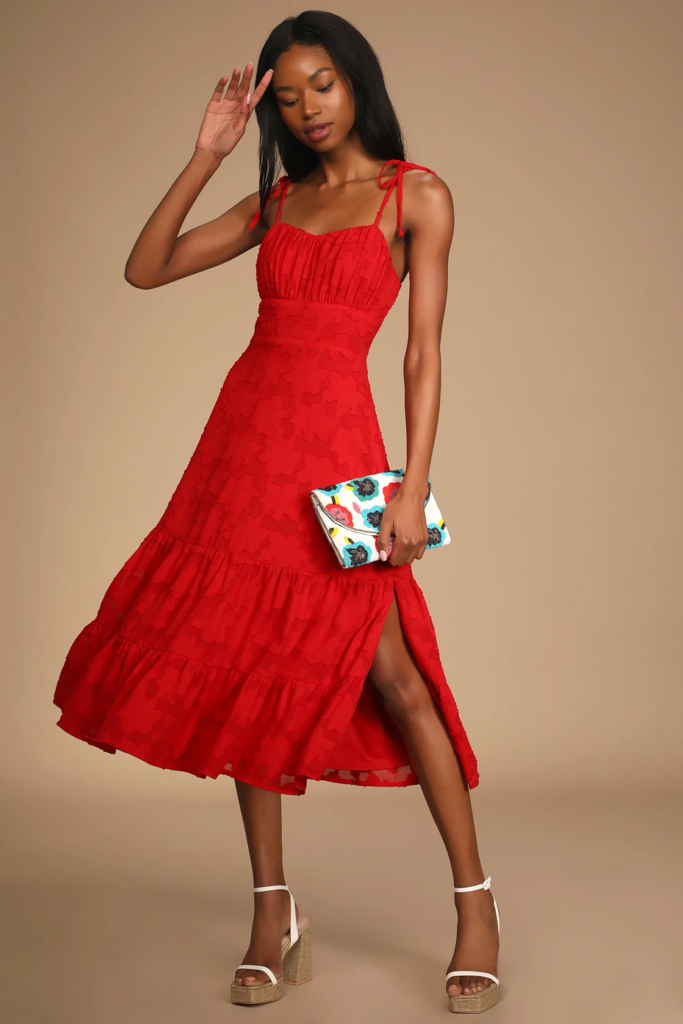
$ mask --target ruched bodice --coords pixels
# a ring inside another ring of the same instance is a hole
[[[367,353],[401,286],[378,220],[394,188],[401,235],[401,183],[404,170],[419,166],[397,161],[394,177],[380,186],[387,189],[374,224],[314,235],[279,218],[289,179],[282,177],[270,194],[281,197],[276,222],[264,233],[256,268],[260,302],[253,336],[227,375],[194,452],[163,514],[108,586],[96,616],[73,641],[54,693],[62,729],[111,753],[121,749],[152,764],[214,778],[224,774],[279,793],[303,794],[309,778],[376,787],[418,784],[403,742],[367,677],[394,594],[405,636],[447,725],[470,786],[478,784],[477,764],[443,671],[432,620],[409,563],[397,567],[377,560],[348,570],[340,566],[318,522],[310,500],[310,490],[390,469],[368,379]]]
[[[395,300],[402,285],[393,265],[385,235],[376,224],[361,226],[315,235],[280,220],[268,230],[261,244],[257,264],[257,283],[261,298],[297,300],[309,303],[326,303],[345,306],[365,312],[371,311],[378,328]]]

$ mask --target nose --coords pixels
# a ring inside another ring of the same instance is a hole
[[[302,106],[304,117],[308,120],[314,119],[316,117],[321,113],[321,107],[317,92],[312,90],[306,92]]]

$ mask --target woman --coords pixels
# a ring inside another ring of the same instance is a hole
[[[263,47],[252,94],[253,64],[219,81],[205,113],[192,158],[146,223],[127,261],[125,279],[138,288],[152,289],[233,259],[258,244],[257,278],[261,300],[254,335],[228,374],[197,447],[160,521],[124,565],[106,592],[95,620],[72,642],[54,695],[62,729],[111,753],[121,749],[161,767],[235,779],[252,864],[256,895],[251,941],[231,988],[234,1002],[266,1002],[280,997],[283,983],[310,979],[310,930],[285,886],[281,833],[281,794],[303,794],[308,778],[364,785],[421,785],[452,865],[458,915],[457,941],[446,977],[451,1010],[477,1013],[497,1001],[498,912],[479,860],[469,794],[478,781],[476,762],[442,669],[432,622],[411,568],[429,544],[424,504],[439,407],[441,334],[454,217],[450,191],[434,171],[405,161],[402,137],[375,52],[355,28],[337,15],[311,10],[278,25]],[[366,351],[410,272],[409,336],[404,366],[408,464],[380,519],[377,561],[341,567],[311,508],[310,491],[390,470],[367,378]],[[260,123],[260,187],[213,221],[178,234],[200,191],[238,144],[255,109]],[[278,155],[287,173],[275,182]]]

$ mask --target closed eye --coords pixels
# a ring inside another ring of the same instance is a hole
[[[325,86],[315,91],[326,93],[329,92],[335,81],[333,80]],[[290,102],[285,101],[281,101],[282,105],[287,107],[291,107],[295,105],[298,101],[294,100]]]

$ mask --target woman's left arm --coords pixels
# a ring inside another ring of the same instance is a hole
[[[408,241],[409,295],[409,331],[404,366],[406,432],[407,451],[405,473],[400,489],[386,507],[381,522],[378,541],[380,557],[394,566],[422,558],[429,539],[423,504],[428,492],[428,479],[439,414],[441,382],[441,359],[440,346],[448,283],[448,258],[454,230],[454,213],[451,193],[444,181],[429,172],[406,171],[403,194],[403,226]]]

